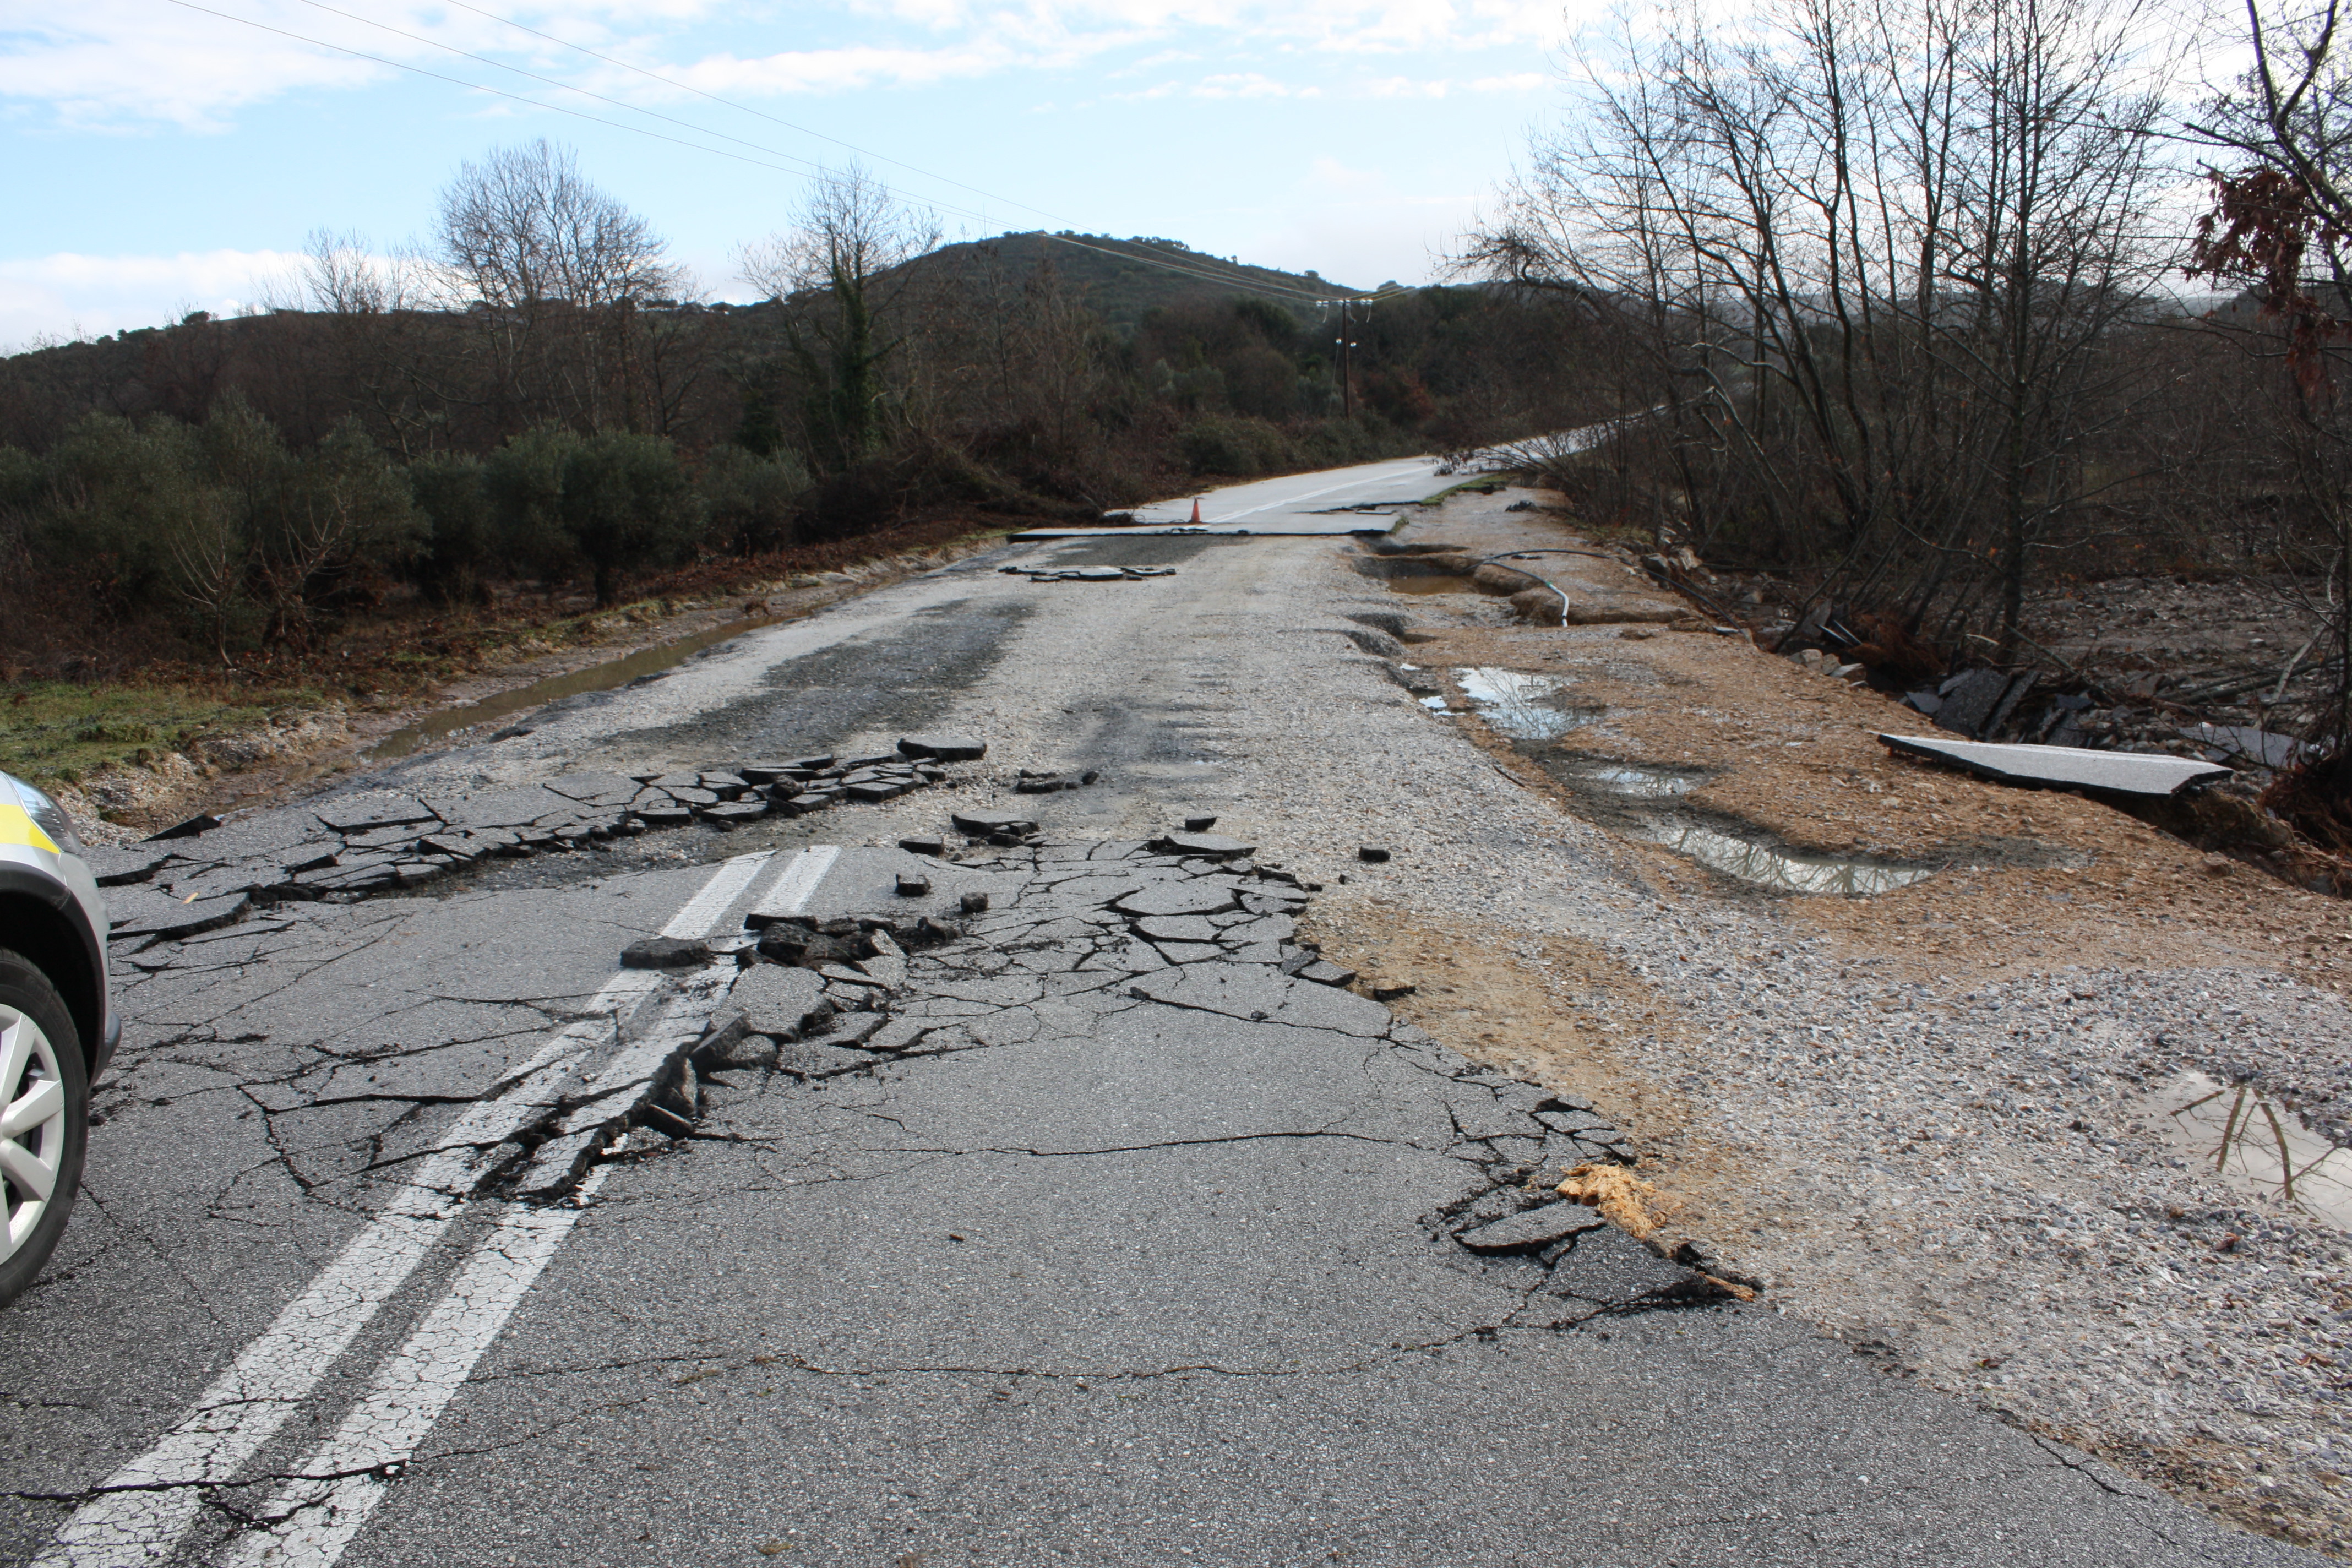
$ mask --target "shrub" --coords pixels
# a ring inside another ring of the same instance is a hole
[[[797,454],[785,447],[764,457],[735,445],[717,447],[706,458],[699,482],[707,517],[707,539],[714,548],[740,554],[752,554],[783,548],[795,542],[794,523],[800,503],[812,486],[808,471]]]

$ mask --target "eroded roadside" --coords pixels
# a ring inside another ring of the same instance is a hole
[[[1639,1135],[1643,1172],[1675,1194],[1673,1226],[1894,1371],[1982,1402],[2278,1535],[2341,1552],[2352,1539],[2352,1487],[2346,1480],[2352,1255],[2312,1182],[2299,1196],[2222,1175],[2231,1153],[2181,1136],[2182,1073],[2243,1084],[2338,1145],[2352,1141],[2352,1038],[2344,906],[2175,840],[2099,802],[2006,788],[1889,756],[1874,734],[1917,730],[1919,716],[1727,637],[1647,624],[1532,626],[1476,593],[1389,594],[1355,594],[1346,610],[1405,638],[1387,660],[1432,716],[1475,746],[1545,822],[1586,824],[1605,837],[1622,892],[1568,919],[1492,913],[1438,884],[1334,902],[1318,933],[1367,973],[1418,991],[1395,1005],[1475,1057],[1593,1097]],[[1475,555],[1559,541],[1559,531],[1503,511],[1507,496],[1462,499],[1400,535],[1461,544]],[[1481,852],[1433,821],[1415,824],[1416,850],[1472,877],[1543,877],[1542,844]],[[1543,569],[1586,601],[1638,601],[1647,586],[1612,562],[1550,562]]]

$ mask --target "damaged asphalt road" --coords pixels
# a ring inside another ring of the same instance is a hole
[[[66,1563],[2282,1563],[2318,1560],[2221,1525],[2074,1452],[1895,1381],[1769,1305],[1743,1306],[1549,1191],[1569,1166],[1620,1147],[1604,1119],[1484,1070],[1367,998],[1301,977],[1303,879],[1232,843],[1151,841],[1181,819],[1217,717],[1211,681],[1074,716],[1066,754],[972,764],[1045,828],[949,833],[950,812],[985,827],[978,784],[718,831],[710,821],[617,840],[601,878],[572,849],[542,886],[454,868],[423,894],[390,881],[266,904],[187,936],[142,935],[123,974],[130,1036],[102,1097],[84,1204],[48,1276],[0,1321],[9,1414],[0,1469],[0,1560]],[[859,601],[851,626],[777,627],[656,686],[559,716],[522,742],[415,760],[400,789],[454,800],[625,763],[659,742],[680,771],[743,762],[751,739],[887,748],[794,705],[792,660],[818,658],[866,723],[969,721],[973,691],[1021,699],[1025,613],[995,612],[964,667],[916,672],[888,626],[981,589],[969,574]],[[1014,762],[1103,770],[1102,784],[1039,797],[1011,793]],[[1194,589],[1183,575],[1120,584],[1111,617],[1156,595],[1165,626]],[[1245,577],[1254,548],[1181,542]],[[944,857],[889,847],[919,831],[947,835]]]

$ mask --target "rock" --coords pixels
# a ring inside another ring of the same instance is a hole
[[[1018,813],[996,811],[975,810],[952,813],[950,819],[953,826],[968,835],[982,836],[1003,833],[1018,835],[1036,831],[1038,824]]]
[[[708,943],[700,941],[666,937],[653,937],[640,940],[628,945],[622,955],[623,967],[637,969],[671,969],[698,966],[711,962],[713,953]]]
[[[902,756],[932,758],[942,762],[979,760],[986,755],[987,743],[974,737],[937,733],[902,737],[898,742],[898,750]]]
[[[1356,973],[1319,958],[1296,970],[1295,973],[1297,978],[1329,986],[1343,987],[1355,981]]]
[[[1168,836],[1153,844],[1151,848],[1160,853],[1202,857],[1214,859],[1225,859],[1245,856],[1254,852],[1255,847],[1230,837],[1212,834],[1189,832]]]
[[[1055,773],[1035,774],[1024,773],[1014,784],[1015,794],[1045,794],[1079,788],[1078,781],[1066,775]]]
[[[825,998],[824,979],[811,969],[762,963],[740,972],[728,995],[728,1005],[740,1012],[751,1032],[793,1040],[814,1029],[821,1029],[834,1010]]]
[[[1391,859],[1391,851],[1385,847],[1370,846],[1360,846],[1358,851],[1359,860],[1373,864],[1385,863]]]
[[[1237,907],[1237,897],[1231,889],[1202,879],[1181,882],[1155,882],[1118,899],[1111,907],[1119,912],[1137,917],[1156,916],[1206,915]]]
[[[941,836],[919,836],[898,839],[898,847],[911,853],[935,858],[944,858],[948,851],[948,841]]]
[[[1456,1233],[1455,1239],[1468,1250],[1488,1256],[1503,1256],[1535,1252],[1574,1235],[1600,1228],[1607,1223],[1594,1210],[1576,1202],[1554,1202]]]
[[[1187,816],[1183,825],[1187,833],[1204,833],[1214,826],[1219,818],[1213,815]]]
[[[964,914],[976,914],[984,912],[990,908],[990,895],[983,891],[971,891],[961,895],[960,907]]]
[[[896,892],[902,897],[927,897],[932,891],[932,884],[928,877],[910,872],[899,872],[896,879]]]

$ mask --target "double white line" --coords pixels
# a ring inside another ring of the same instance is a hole
[[[463,1211],[499,1145],[554,1107],[579,1066],[661,982],[656,972],[621,971],[588,1004],[585,1016],[559,1032],[514,1074],[506,1090],[459,1117],[369,1224],[152,1448],[119,1470],[61,1528],[35,1568],[122,1568],[169,1558],[196,1520],[210,1487],[227,1483],[289,1420],[380,1308],[399,1290]],[[511,1205],[405,1342],[382,1363],[365,1394],[262,1513],[281,1522],[238,1536],[222,1561],[235,1568],[325,1568],[335,1562],[384,1494],[390,1473],[413,1453],[559,1247],[609,1167],[593,1166],[569,1205],[547,1207]],[[663,931],[665,937],[705,938],[772,858],[765,852],[725,861]],[[802,906],[838,851],[827,846],[793,858],[781,879]],[[716,990],[703,988],[701,1006],[715,1005]]]

